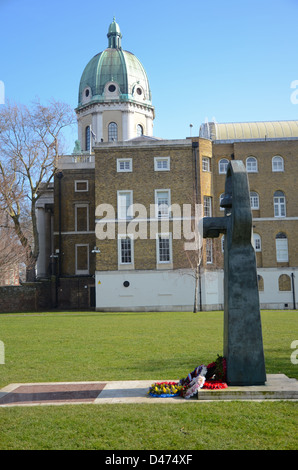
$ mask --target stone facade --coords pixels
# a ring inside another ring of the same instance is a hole
[[[96,309],[101,310],[163,310],[168,309],[190,310],[193,304],[195,251],[185,251],[183,225],[193,231],[194,205],[196,201],[203,206],[203,215],[224,216],[220,206],[220,196],[224,193],[225,175],[222,165],[223,160],[240,159],[247,165],[250,190],[254,195],[252,211],[253,217],[253,229],[258,239],[255,243],[261,308],[293,308],[293,285],[298,292],[297,282],[298,250],[297,241],[298,219],[294,189],[297,185],[297,167],[298,139],[283,139],[239,141],[219,141],[203,138],[167,141],[144,137],[125,142],[97,143],[93,155],[63,157],[58,168],[63,174],[61,181],[61,226],[59,231],[59,179],[55,178],[54,203],[54,252],[57,257],[57,270],[59,265],[59,247],[61,246],[61,275],[66,289],[67,279],[82,279],[81,288],[86,290],[80,295],[90,307],[92,303],[93,289],[96,288]],[[207,309],[223,308],[223,255],[221,239],[203,240],[200,280],[202,308]],[[123,221],[120,216],[119,197],[123,192],[128,195],[131,204],[141,205],[141,212],[131,213],[127,221]],[[172,210],[168,217],[160,217],[155,213],[158,192],[167,197]],[[158,234],[169,234],[170,256],[160,263]],[[122,262],[121,255],[123,248],[121,244],[122,235],[131,233],[129,262]],[[276,214],[274,195],[277,191],[283,191],[285,205],[283,214]],[[281,260],[277,256],[277,237],[283,233]],[[282,167],[273,172],[273,160],[275,156],[282,157]],[[192,206],[190,215],[184,212],[184,205]],[[159,171],[156,166],[158,161],[162,162]],[[183,234],[179,238],[179,228]]]

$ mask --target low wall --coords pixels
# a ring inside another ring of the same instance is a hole
[[[52,308],[51,293],[51,282],[37,282],[35,283],[26,283],[20,286],[4,286],[0,287],[0,313],[10,313],[32,311],[40,311],[50,309]]]

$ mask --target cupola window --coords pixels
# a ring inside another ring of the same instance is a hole
[[[116,123],[115,122],[111,122],[108,127],[108,141],[110,142],[117,141],[118,139],[118,127]]]
[[[87,126],[85,129],[85,150],[88,151],[90,150],[90,126]]]
[[[137,136],[139,137],[143,135],[143,128],[139,123],[137,126]]]

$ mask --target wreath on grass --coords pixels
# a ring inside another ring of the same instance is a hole
[[[224,357],[218,355],[216,360],[207,366],[203,365],[196,367],[193,371],[188,374],[186,378],[182,378],[179,382],[157,382],[151,385],[148,394],[153,397],[171,397],[180,396],[187,399],[192,397],[197,394],[200,389],[204,389],[215,390],[227,388],[226,377],[226,361]]]

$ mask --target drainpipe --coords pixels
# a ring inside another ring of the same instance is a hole
[[[293,299],[293,309],[296,309],[295,295],[295,291],[294,278],[295,277],[294,273],[291,273],[292,283]]]
[[[198,171],[199,166],[198,168],[197,156],[198,142],[193,141],[192,144],[193,153],[194,157],[195,173],[195,203],[199,205],[199,192]],[[198,268],[199,274],[199,311],[202,311],[202,298],[201,277],[201,268],[200,264]]]
[[[62,236],[61,232],[62,222],[61,200],[61,181],[63,177],[63,173],[61,171],[57,174],[58,180],[58,198],[59,218],[59,222],[58,220],[59,226],[59,265],[58,274],[59,280],[61,276],[62,252]]]
[[[61,181],[63,177],[63,174],[61,170],[57,175],[58,181],[58,212],[59,210],[58,217],[58,225],[59,237],[58,244],[59,248],[58,261],[58,274],[56,271],[56,308],[58,308],[59,302],[59,292],[60,280],[62,269],[62,232],[61,234],[62,228],[61,230],[62,224],[62,220],[61,199]]]

